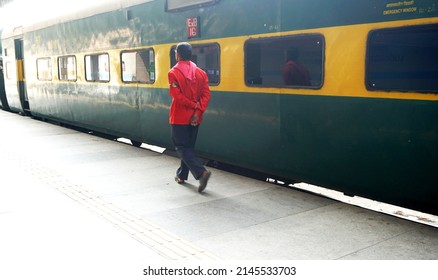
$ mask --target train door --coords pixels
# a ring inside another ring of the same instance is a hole
[[[25,78],[24,63],[23,44],[23,40],[21,39],[15,39],[14,42],[15,50],[15,54],[17,69],[17,87],[18,89],[21,106],[23,110],[26,115],[30,115],[30,111],[28,98],[26,89]]]

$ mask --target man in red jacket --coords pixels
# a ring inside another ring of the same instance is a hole
[[[283,80],[285,85],[300,86],[311,86],[311,80],[309,72],[299,61],[298,63],[299,52],[297,48],[291,47],[287,53],[287,58],[286,63],[283,68]]]
[[[171,126],[171,130],[172,140],[175,146],[177,154],[181,159],[181,165],[177,170],[175,180],[181,184],[187,180],[189,171],[191,172],[195,179],[199,181],[198,191],[202,192],[206,187],[211,174],[203,165],[201,161],[196,157],[194,149],[197,137],[199,127],[203,118],[203,114],[207,108],[210,98],[210,91],[208,83],[208,77],[204,71],[198,67],[190,60],[192,55],[192,46],[188,43],[184,42],[178,44],[176,48],[176,57],[177,63],[168,73],[168,77],[170,88],[169,92],[172,99],[170,110],[169,122]]]

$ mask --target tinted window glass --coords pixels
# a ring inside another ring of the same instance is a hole
[[[248,40],[245,45],[245,80],[247,85],[252,86],[281,87],[293,87],[320,88],[323,82],[324,50],[324,39],[321,35],[312,34],[308,35],[301,35],[282,37],[255,39]]]
[[[438,92],[438,25],[427,25],[421,26],[378,30],[371,32],[369,36],[367,50],[366,85],[369,90],[400,91]]]

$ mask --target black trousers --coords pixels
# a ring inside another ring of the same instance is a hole
[[[176,174],[179,178],[183,180],[187,180],[188,178],[189,170],[193,176],[197,181],[201,177],[202,173],[206,170],[202,163],[196,156],[194,149],[198,133],[199,126],[183,125],[171,125],[171,135],[174,146],[178,155],[181,160],[181,165],[177,170]]]

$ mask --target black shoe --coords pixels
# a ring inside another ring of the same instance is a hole
[[[177,176],[176,175],[175,180],[178,184],[184,184],[185,182],[186,181],[182,179]]]
[[[209,179],[211,175],[211,172],[207,170],[203,172],[203,173],[199,179],[199,183],[200,183],[198,188],[198,192],[203,192],[205,189],[207,185]]]

